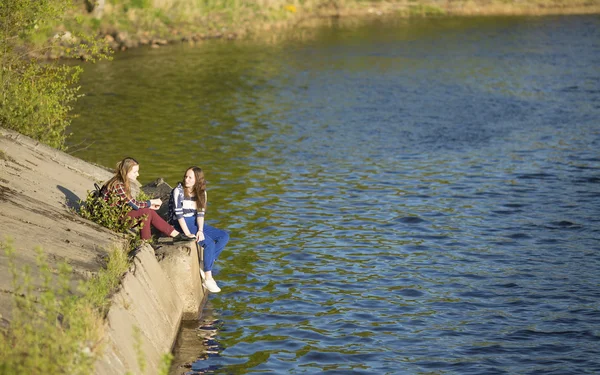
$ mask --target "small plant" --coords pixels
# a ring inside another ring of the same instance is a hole
[[[28,265],[19,271],[15,263],[15,249],[11,241],[0,242],[0,247],[7,255],[9,268],[13,281],[13,306],[12,319],[9,327],[0,329],[0,374],[93,374],[93,368],[101,337],[102,319],[98,310],[85,295],[81,297],[74,295],[70,287],[72,270],[68,264],[61,264],[57,270],[51,269],[41,249],[36,248],[37,272],[32,272]],[[38,287],[34,287],[34,279],[37,283]]]
[[[142,190],[140,189],[137,195],[137,199],[141,201],[146,201],[152,199],[153,199],[153,197],[147,194]]]
[[[174,357],[171,353],[165,353],[161,358],[161,362],[159,366],[159,375],[168,375],[172,361]]]
[[[107,202],[98,189],[88,191],[85,201],[79,201],[79,209],[78,214],[84,218],[90,220],[115,232],[125,234],[129,241],[128,252],[138,247],[142,243],[139,233],[144,224],[144,220],[131,218],[126,215],[131,210],[130,206],[121,204],[116,196],[110,196]],[[145,200],[150,199],[141,189],[138,195],[138,200]]]
[[[85,201],[80,201],[80,207],[79,214],[84,218],[92,221],[114,231],[121,233],[128,233],[129,229],[134,225],[134,221],[126,215],[132,209],[127,205],[118,205],[118,197],[112,195],[107,202],[96,190],[88,191]]]

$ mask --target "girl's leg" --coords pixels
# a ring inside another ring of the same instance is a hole
[[[127,216],[139,220],[142,225],[141,232],[141,239],[147,240],[151,238],[151,226],[153,226],[157,229],[164,234],[168,236],[173,236],[176,232],[175,228],[170,225],[156,213],[156,211],[149,208],[140,208],[142,209],[134,210],[128,212]],[[144,215],[146,215],[144,219]]]
[[[229,235],[226,231],[215,228],[205,224],[203,229],[205,240],[201,244],[204,248],[204,270],[207,274],[208,278],[208,272],[211,272],[215,261],[223,250],[229,239]]]

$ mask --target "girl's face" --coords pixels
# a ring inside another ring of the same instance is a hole
[[[196,182],[194,171],[191,169],[186,172],[184,180],[184,187],[189,188],[193,188],[193,187]]]
[[[134,165],[128,173],[127,176],[128,179],[132,180],[136,180],[139,175],[139,165]]]

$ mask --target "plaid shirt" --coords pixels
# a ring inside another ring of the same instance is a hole
[[[126,193],[125,188],[123,183],[116,183],[110,190],[105,188],[104,188],[102,193],[104,200],[108,202],[111,196],[115,194],[118,198],[118,205],[128,204],[133,210],[137,210],[141,208],[145,208],[150,207],[151,204],[149,200],[147,201],[139,201],[134,198],[128,198]]]

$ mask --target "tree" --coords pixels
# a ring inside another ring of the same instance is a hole
[[[67,31],[55,32],[67,17],[73,17],[72,0],[5,0],[0,2],[0,126],[12,129],[59,149],[65,149],[66,130],[72,118],[72,104],[77,100],[79,87],[76,86],[82,67],[65,64],[62,60],[49,61],[48,56],[76,57],[94,61],[98,58],[105,58],[109,56],[108,48],[99,40],[88,35],[75,35]]]

